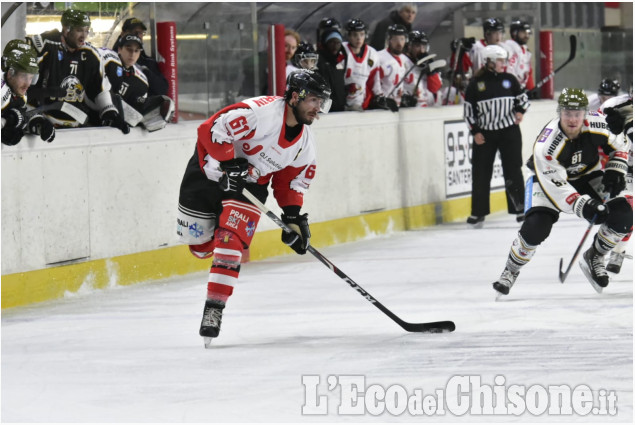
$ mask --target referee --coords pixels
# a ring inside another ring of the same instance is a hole
[[[485,216],[490,213],[490,184],[496,152],[500,151],[507,198],[508,213],[516,215],[518,222],[523,221],[524,187],[522,171],[522,139],[519,124],[529,105],[528,98],[514,75],[504,72],[507,61],[507,51],[499,45],[488,45],[483,50],[484,65],[475,75],[466,89],[464,109],[464,116],[473,137],[472,162],[472,193],[471,216],[467,219],[467,223],[477,228],[482,227]]]

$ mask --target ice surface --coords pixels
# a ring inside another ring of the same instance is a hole
[[[562,256],[567,265],[586,227],[585,221],[564,215],[519,277],[509,296],[496,302],[491,283],[499,276],[518,226],[510,215],[498,214],[487,218],[483,229],[469,229],[461,222],[320,249],[331,261],[402,319],[413,322],[454,320],[458,329],[450,334],[408,334],[309,254],[302,257],[294,255],[244,265],[235,291],[225,311],[222,330],[212,349],[205,350],[198,332],[206,288],[206,273],[129,287],[116,287],[29,307],[10,309],[2,313],[2,421],[7,422],[380,422],[392,421],[407,422],[585,422],[594,421],[633,422],[633,261],[626,259],[622,270],[598,296],[575,264],[565,284],[558,282],[558,263]],[[409,413],[355,416],[338,413],[341,389],[327,389],[328,378],[344,380],[351,375],[364,375],[366,387],[377,384],[385,389],[399,385],[412,395],[417,388],[427,395],[444,388],[453,376],[478,375],[483,383],[493,385],[495,376],[504,376],[506,385],[588,385],[596,396],[601,389],[617,393],[617,416],[534,416],[527,411],[520,416],[451,415],[420,417]],[[328,415],[302,415],[302,406],[308,403],[302,376],[319,376],[318,395],[326,396]]]

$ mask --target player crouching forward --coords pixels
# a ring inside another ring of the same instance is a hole
[[[563,89],[558,101],[559,118],[554,119],[545,126],[534,145],[533,154],[527,164],[534,174],[528,181],[526,187],[526,217],[516,239],[512,243],[504,271],[492,287],[501,294],[507,294],[517,278],[520,270],[533,256],[538,245],[548,237],[554,223],[558,220],[560,212],[573,213],[589,221],[601,225],[590,248],[583,255],[580,266],[595,290],[599,292],[608,285],[609,279],[604,266],[604,257],[631,229],[633,218],[632,207],[625,197],[625,176],[627,169],[628,146],[623,138],[609,138],[609,132],[603,118],[596,113],[587,113],[588,98],[582,89]],[[597,147],[602,147],[609,158],[603,173]],[[604,205],[602,199],[607,196],[609,200]]]
[[[181,242],[188,244],[192,253],[199,258],[213,257],[207,288],[207,297],[199,334],[206,338],[206,345],[219,334],[223,309],[232,293],[240,271],[242,249],[249,247],[260,217],[260,211],[241,194],[244,187],[264,203],[268,194],[268,186],[271,181],[274,197],[283,211],[282,220],[298,233],[282,233],[282,240],[299,254],[305,254],[309,245],[310,233],[307,214],[300,214],[304,196],[315,174],[316,165],[313,133],[309,127],[321,112],[329,112],[331,91],[325,80],[317,73],[305,69],[292,72],[287,79],[287,89],[284,97],[265,96],[248,99],[223,109],[204,122],[198,129],[198,137],[195,152],[188,164],[181,184],[177,222],[177,232]]]

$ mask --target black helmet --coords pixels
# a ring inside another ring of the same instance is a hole
[[[410,43],[416,43],[429,44],[429,40],[428,37],[425,32],[416,30],[412,30],[408,35],[409,44]]]
[[[616,80],[612,80],[608,78],[604,78],[601,82],[598,89],[598,94],[602,95],[611,96],[617,96],[618,92],[620,88],[620,83]]]
[[[407,30],[404,25],[398,24],[393,24],[387,28],[386,36],[388,40],[394,36],[398,36],[402,35],[406,37],[406,42],[408,42],[408,34]]]
[[[87,13],[79,10],[73,9],[68,9],[63,12],[61,18],[61,22],[63,27],[83,27],[91,25],[90,17]]]
[[[304,100],[309,92],[324,100],[324,102],[320,110],[325,113],[330,109],[331,103],[330,94],[331,96],[331,89],[326,81],[321,75],[314,71],[306,69],[299,69],[291,72],[287,78],[287,84],[285,94],[285,98],[288,102],[291,98],[293,92],[297,92],[299,96],[300,100]]]
[[[516,32],[520,31],[525,31],[529,33],[531,33],[531,27],[527,22],[519,20],[516,20],[511,22],[510,27],[510,35],[513,37]]]
[[[486,33],[490,31],[504,31],[504,26],[502,22],[497,18],[487,18],[483,23],[483,27],[484,33]]]
[[[334,18],[330,17],[322,18],[318,25],[317,32],[317,42],[319,43],[321,39],[324,32],[329,29],[335,29],[340,30],[341,26],[339,22]]]
[[[349,20],[346,25],[346,28],[348,32],[354,32],[367,31],[367,26],[365,22],[360,19],[356,18]]]
[[[297,68],[308,69],[314,69],[317,65],[317,61],[319,56],[312,44],[304,41],[298,45],[295,54],[293,58],[293,63]],[[314,61],[312,66],[311,63],[312,59]]]

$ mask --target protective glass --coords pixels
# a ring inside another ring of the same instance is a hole
[[[580,120],[584,119],[584,118],[586,114],[586,109],[561,109],[560,111],[560,115],[562,119],[573,119]]]
[[[332,102],[331,98],[326,98],[319,97],[313,94],[308,94],[304,100],[310,108],[319,108],[319,111],[323,113],[327,113],[330,109]]]
[[[11,68],[9,71],[9,76],[16,79],[20,83],[27,83],[30,85],[36,84],[39,76],[36,72],[35,74],[21,71],[17,71]]]

